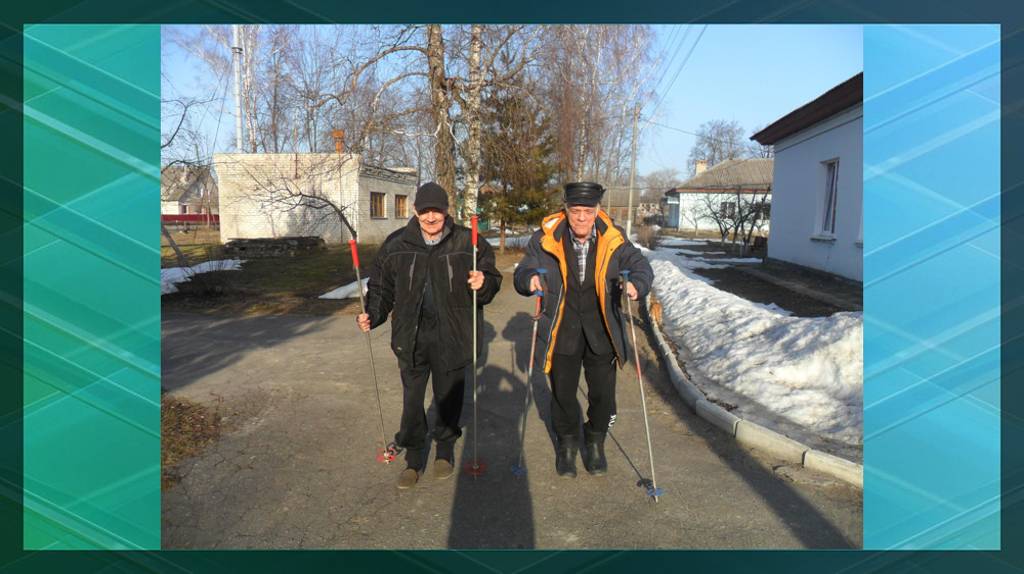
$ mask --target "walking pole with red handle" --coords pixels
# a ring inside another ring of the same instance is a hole
[[[657,487],[655,475],[652,444],[644,394],[642,374],[639,357],[639,351],[637,347],[635,328],[632,311],[632,302],[626,294],[627,314],[631,331],[633,348],[641,399],[641,404],[646,434],[651,472],[651,477],[649,483],[645,480],[640,481],[647,489],[647,494],[656,502],[658,502],[658,497],[663,494],[662,490]],[[621,271],[623,291],[629,283],[629,278],[630,272],[626,270]]]
[[[478,333],[477,322],[477,290],[472,289],[472,316],[473,372],[472,376],[473,394],[473,461],[464,467],[466,473],[475,477],[484,474],[486,465],[479,461],[477,449],[478,441],[477,408],[477,357],[478,353],[477,340]],[[477,267],[478,219],[478,215],[472,215],[471,221],[472,265],[472,270],[475,274]]]
[[[382,447],[378,450],[377,461],[388,464],[394,460],[400,451],[393,442],[389,443],[386,438],[381,398],[372,350],[372,343],[370,333],[366,331],[366,338],[376,394],[377,406],[379,417],[379,428]],[[349,240],[353,266],[355,270],[357,281],[357,288],[363,313],[368,313],[362,284],[357,247],[355,239]]]

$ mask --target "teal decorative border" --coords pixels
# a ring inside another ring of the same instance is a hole
[[[864,149],[864,467],[864,547],[879,549],[1000,549],[1000,535],[1000,31],[997,25],[865,26]]]
[[[1024,566],[1024,546],[1008,544],[999,552],[665,552],[262,552],[24,552],[23,541],[21,408],[22,328],[21,228],[22,224],[22,148],[14,144],[0,154],[0,259],[0,380],[16,383],[0,385],[3,439],[8,447],[0,455],[0,569],[17,572],[128,570],[214,572],[233,570],[268,572],[285,569],[367,571],[396,568],[412,571],[570,571],[605,572],[625,569],[653,571],[686,569],[729,571],[789,572],[803,568],[824,572],[928,571],[933,572],[1019,572]],[[933,23],[1001,23],[1002,180],[1001,213],[1003,245],[1015,245],[1024,235],[1024,161],[1024,33],[1024,9],[1000,0],[976,0],[968,6],[953,1],[865,2],[720,2],[712,0],[670,4],[654,0],[640,0],[627,6],[609,0],[483,4],[460,1],[443,4],[396,0],[383,12],[378,5],[304,0],[279,4],[200,3],[191,0],[147,6],[123,0],[101,3],[78,0],[57,0],[45,3],[18,3],[5,8],[0,29],[0,128],[8,141],[22,141],[22,25],[26,23],[137,22],[325,22],[433,21],[664,22],[912,23],[924,18]],[[1019,539],[1024,523],[1021,500],[1024,489],[1024,386],[1008,383],[1001,388],[1002,434],[1002,529],[1005,540]],[[1019,375],[1024,358],[1024,304],[1024,250],[1007,248],[1002,254],[1002,378],[1009,380]],[[870,234],[865,232],[868,250],[872,247]]]
[[[24,29],[24,324],[24,545],[26,549],[158,549],[160,537],[160,378],[159,183],[160,88],[159,84],[160,32],[157,25],[33,25]]]

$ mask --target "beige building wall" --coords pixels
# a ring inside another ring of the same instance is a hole
[[[415,195],[415,175],[407,172],[384,169],[370,166],[363,166],[359,179],[361,194],[359,200],[359,223],[357,230],[360,242],[373,243],[381,243],[392,232],[405,226],[413,215],[413,203]],[[373,192],[384,194],[384,217],[371,217],[371,200]],[[396,198],[400,196],[405,196],[405,213],[396,212]]]
[[[286,153],[282,154],[214,154],[214,165],[220,192],[220,229],[222,243],[237,238],[275,238],[291,236],[321,236],[329,243],[340,242],[349,238],[334,210],[326,203],[301,197],[300,193],[321,196],[338,206],[353,205],[357,202],[359,156],[350,154],[335,154]]]
[[[379,243],[393,231],[405,225],[409,218],[395,213],[395,196],[406,195],[408,217],[412,215],[416,176],[408,170],[395,170],[360,165],[360,156],[353,154],[321,153],[284,153],[280,154],[214,154],[214,166],[219,186],[221,242],[239,238],[274,238],[290,236],[321,236],[328,244],[346,242],[351,236],[332,207],[316,200],[300,197],[302,193],[324,198],[345,210],[345,214],[358,234],[360,243]],[[371,192],[384,193],[384,217],[371,217]]]

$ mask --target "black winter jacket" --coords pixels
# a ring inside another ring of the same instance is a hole
[[[393,232],[385,241],[376,256],[370,271],[366,301],[372,329],[383,324],[390,314],[392,325],[391,346],[402,368],[411,367],[427,274],[430,273],[434,305],[438,315],[438,337],[443,341],[441,358],[447,370],[459,369],[472,361],[472,291],[466,283],[472,267],[471,229],[453,223],[450,217],[446,218],[444,235],[440,243],[430,247],[424,242],[418,220],[413,216],[405,228]],[[484,273],[484,285],[477,291],[478,317],[478,347],[481,339],[483,320],[482,307],[492,301],[501,286],[502,276],[495,266],[494,251],[485,239],[478,241],[477,270]]]

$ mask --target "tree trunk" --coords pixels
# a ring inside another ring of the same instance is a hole
[[[503,256],[505,254],[506,244],[506,221],[503,219],[501,219],[500,224],[500,238],[499,242],[500,248],[500,252]]]
[[[458,205],[458,195],[455,185],[454,139],[450,115],[450,94],[445,69],[444,45],[441,27],[435,24],[427,27],[428,44],[427,51],[429,85],[431,94],[431,110],[437,132],[435,140],[435,174],[437,181],[448,193],[450,209],[456,209]]]
[[[180,267],[184,268],[188,268],[189,266],[187,259],[163,223],[161,223],[161,230],[163,234],[167,239],[172,249],[175,253]]]
[[[479,168],[481,149],[480,134],[481,126],[480,113],[482,82],[483,81],[481,67],[482,25],[474,24],[471,29],[470,51],[468,63],[469,67],[469,82],[467,88],[466,108],[465,112],[468,131],[466,143],[465,170],[465,188],[464,219],[476,213],[479,188]]]

